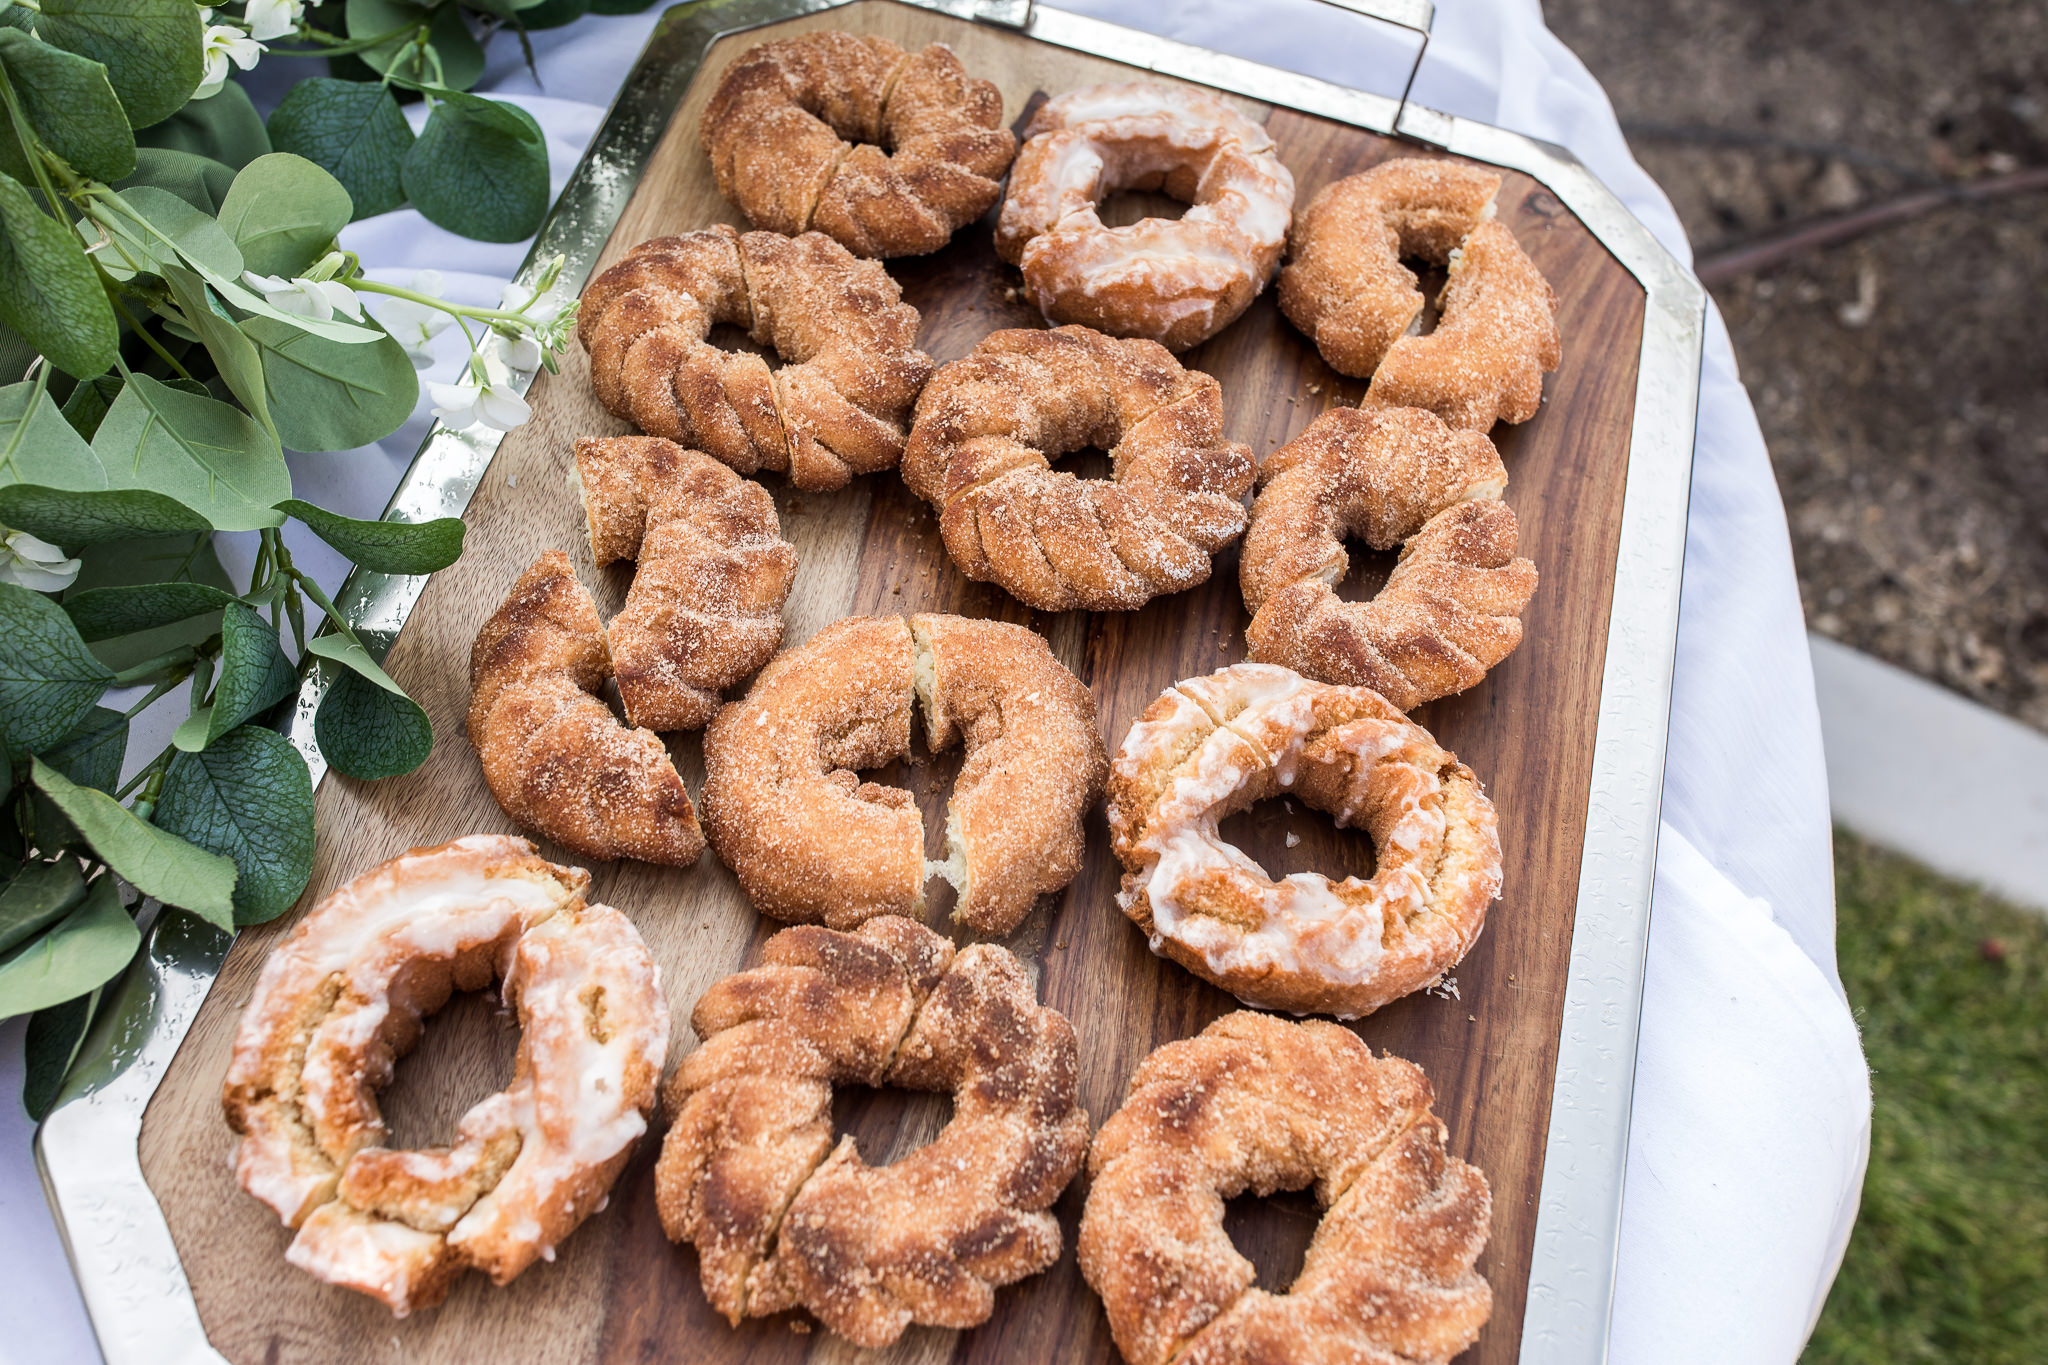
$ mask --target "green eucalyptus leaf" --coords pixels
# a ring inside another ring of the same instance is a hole
[[[77,859],[66,856],[53,861],[29,863],[0,889],[0,953],[6,952],[63,919],[84,899],[85,885]]]
[[[110,82],[127,113],[128,125],[139,130],[164,120],[184,106],[203,75],[202,47],[204,31],[198,7],[189,0],[41,0],[41,16],[36,25],[37,36],[56,46],[105,64]]]
[[[86,642],[100,641],[220,612],[236,599],[231,593],[204,583],[184,581],[90,588],[66,594],[61,604]]]
[[[415,575],[432,573],[455,562],[462,550],[465,527],[460,518],[441,518],[421,523],[380,520],[370,521],[348,518],[297,499],[281,503],[278,509],[306,523],[320,538],[362,567],[385,573]]]
[[[9,328],[0,324],[0,382],[12,383],[26,376],[30,365],[35,361],[38,353],[23,339]]]
[[[103,65],[11,28],[0,28],[0,69],[4,69],[30,127],[43,143],[78,171],[103,181],[117,181],[135,170],[136,142]],[[4,168],[18,178],[27,168],[11,129],[5,143],[9,160],[17,163]]]
[[[180,150],[144,146],[138,149],[136,172],[114,186],[124,192],[137,185],[165,189],[208,215],[216,215],[235,175],[235,169],[214,159]]]
[[[135,538],[82,548],[77,551],[82,571],[63,599],[68,612],[73,600],[105,591],[193,583],[231,597],[232,585],[219,561],[209,532],[154,538]],[[197,646],[220,630],[220,606],[212,604],[199,614],[89,641],[89,648],[109,669],[126,669],[185,645]]]
[[[99,226],[81,221],[80,231],[95,241],[102,225],[110,242],[97,253],[102,267],[123,282],[137,272],[159,275],[180,260],[229,277],[238,276],[244,266],[240,251],[218,221],[167,189],[138,185],[118,194],[120,207],[100,205],[104,221]]]
[[[536,232],[549,203],[548,163],[544,137],[532,117],[514,105],[450,91],[434,109],[404,164],[403,181],[412,203],[433,223],[465,236],[491,242],[515,242]]]
[[[413,411],[418,395],[418,372],[401,345],[387,335],[368,345],[341,344],[266,318],[250,318],[242,328],[261,353],[269,408],[274,413],[284,446],[299,451],[349,450],[384,438],[404,423]]]
[[[202,514],[215,530],[243,531],[274,527],[282,521],[274,505],[290,495],[290,476],[277,444],[250,416],[224,402],[179,391],[146,376],[135,374],[112,405],[92,444],[107,468],[110,486],[153,489]]]
[[[323,635],[309,643],[309,652],[343,666],[335,673],[315,715],[315,736],[324,757],[333,768],[351,777],[375,779],[408,773],[424,762],[432,747],[432,725],[422,709],[357,645],[338,635]]]
[[[48,597],[11,584],[0,583],[0,738],[12,754],[33,753],[60,741],[88,716],[112,680],[112,674],[86,648],[66,613]]]
[[[232,929],[232,893],[236,876],[236,864],[138,818],[104,792],[76,785],[39,760],[32,760],[33,784],[63,811],[93,850],[114,871],[145,894],[188,911],[221,928]]]
[[[413,85],[462,90],[473,86],[484,70],[484,54],[463,17],[461,5],[444,2],[424,7],[401,0],[347,0],[345,15],[350,38],[372,38],[408,24],[426,22],[435,60],[429,62],[407,34],[358,54],[363,62],[380,75],[388,72],[393,79]]]
[[[235,601],[224,608],[222,627],[223,645],[205,740],[210,745],[246,721],[270,709],[296,689],[297,670],[281,649],[276,629],[249,606]]]
[[[348,192],[335,177],[314,162],[287,152],[274,152],[254,160],[240,171],[222,206],[219,222],[240,248],[247,270],[285,278],[300,276],[327,252],[340,230],[350,222],[354,211]]]
[[[24,1062],[23,1105],[31,1119],[39,1123],[54,1107],[64,1080],[78,1053],[103,993],[99,988],[36,1012],[29,1021],[24,1038]]]
[[[519,20],[524,29],[533,32],[559,27],[573,21],[591,10],[591,0],[541,0],[538,4],[520,11]]]
[[[0,174],[0,321],[36,348],[55,365],[79,379],[91,378],[111,368],[118,354],[119,332],[109,302],[75,232],[40,210],[20,182]]]
[[[23,484],[0,487],[0,524],[23,530],[69,550],[137,537],[158,537],[183,531],[205,531],[213,529],[207,516],[164,494],[138,489],[95,491],[60,490]]]
[[[205,706],[190,713],[176,728],[172,737],[172,746],[180,752],[198,752],[206,747],[212,724],[213,707]]]
[[[118,375],[107,374],[77,384],[62,406],[62,415],[80,438],[93,472],[100,478],[104,479],[104,469],[90,453],[89,442],[123,383]],[[37,475],[43,474],[39,466]],[[0,403],[7,401],[0,397]]]
[[[0,9],[0,24],[25,32],[32,32],[37,12],[11,1]]]
[[[204,279],[180,265],[166,265],[162,276],[181,312],[215,364],[223,383],[275,441],[280,439],[268,401],[262,357],[242,325],[230,318],[216,301]]]
[[[28,381],[0,387],[0,487],[32,479],[46,486],[80,489],[100,489],[106,485],[105,469],[97,457],[44,387]],[[79,384],[73,394],[99,391],[98,380]],[[0,524],[20,526],[1,518]]]
[[[298,900],[310,876],[314,852],[314,811],[310,771],[296,748],[276,732],[247,724],[224,735],[200,753],[180,753],[170,761],[156,810],[155,823],[208,850],[232,858],[240,871],[233,899],[236,924],[254,924],[277,917]]]
[[[269,118],[271,143],[278,151],[298,154],[329,172],[349,194],[356,219],[396,209],[405,202],[400,166],[415,137],[387,84],[313,76],[295,84]]]
[[[95,990],[127,967],[142,939],[120,897],[113,877],[102,875],[91,884],[80,906],[44,934],[0,958],[0,1019],[42,1010]]]
[[[118,784],[129,732],[128,720],[121,712],[97,706],[70,733],[38,755],[44,762],[78,785],[112,793]],[[31,792],[30,811],[37,846],[46,852],[82,842],[75,828],[40,792]]]
[[[148,147],[171,149],[206,157],[237,170],[272,150],[262,117],[241,85],[231,80],[210,98],[188,102],[175,115],[137,135],[137,142]]]

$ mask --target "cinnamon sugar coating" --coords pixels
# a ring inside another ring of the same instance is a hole
[[[625,606],[607,629],[610,655],[629,724],[657,731],[702,728],[716,712],[721,692],[750,676],[773,655],[783,635],[782,608],[798,566],[795,548],[781,538],[774,500],[765,488],[708,457],[656,437],[579,438],[574,457],[594,559],[599,566],[621,558],[638,561]]]
[[[996,201],[1017,140],[1003,124],[1001,94],[991,82],[971,77],[948,46],[935,43],[912,55],[881,37],[824,30],[760,44],[729,65],[707,106],[698,133],[722,192],[757,227],[792,236],[811,230],[825,233],[859,256],[884,258],[938,251],[958,228],[980,217]]]
[[[322,899],[272,951],[237,1028],[222,1097],[227,1120],[240,1136],[234,1162],[239,1183],[297,1230],[286,1259],[325,1281],[372,1295],[398,1315],[440,1303],[464,1268],[480,1269],[502,1286],[553,1249],[601,1204],[646,1126],[668,1044],[669,1019],[652,958],[629,920],[609,906],[585,904],[588,873],[542,861],[524,839],[484,834],[410,852],[371,869]],[[511,1085],[470,1107],[450,1148],[389,1150],[376,1094],[421,1035],[424,1021],[457,990],[481,990],[497,979],[520,1022],[521,1038]]]
[[[1242,499],[1256,473],[1248,446],[1224,440],[1221,387],[1208,374],[1185,369],[1155,341],[1113,338],[1085,327],[1066,326],[1046,331],[1019,329],[991,333],[969,356],[941,368],[921,394],[901,470],[908,486],[939,511],[942,533],[953,560],[970,579],[995,582],[1036,610],[1127,610],[1207,580],[1211,555],[1237,538],[1246,524]],[[1109,451],[1114,478],[1088,481],[1051,465],[1061,455],[1090,447]]]
[[[1538,583],[1534,563],[1517,556],[1516,514],[1500,499],[1508,476],[1495,448],[1481,432],[1451,429],[1426,409],[1337,409],[1327,411],[1265,461],[1239,568],[1246,608],[1255,614],[1246,636],[1253,660],[1283,665],[1321,681],[1371,688],[1405,712],[1429,700],[1472,688],[1521,642],[1523,613]],[[1355,535],[1378,551],[1401,546],[1401,556],[1381,591],[1368,602],[1345,602],[1336,592],[1350,565],[1342,539]]]
[[[877,915],[922,913],[927,879],[942,875],[957,888],[956,919],[986,933],[1012,931],[1040,896],[1064,888],[1079,869],[1083,821],[1108,768],[1091,695],[1036,634],[1021,626],[937,614],[842,619],[769,664],[744,699],[724,707],[705,734],[704,815],[711,839],[757,908],[773,917],[849,928]],[[945,858],[925,860],[923,818],[905,789],[860,780],[857,775],[909,753],[913,707],[922,707],[929,748],[966,748],[949,802]]]
[[[1118,905],[1148,937],[1152,949],[1255,1007],[1356,1018],[1439,980],[1476,942],[1502,885],[1497,815],[1472,772],[1373,691],[1317,683],[1273,664],[1245,663],[1173,685],[1151,704],[1127,734],[1112,763],[1108,813],[1114,851],[1125,869]],[[1338,827],[1363,827],[1378,853],[1374,876],[1338,880],[1307,871],[1277,881],[1217,833],[1220,822],[1257,801],[1284,794],[1333,816]]]
[[[607,409],[653,435],[704,451],[744,475],[763,470],[785,474],[799,489],[828,490],[844,486],[853,475],[894,467],[904,446],[904,421],[931,371],[931,359],[915,346],[919,317],[879,262],[861,260],[818,232],[789,237],[717,226],[642,243],[585,287],[577,332],[590,357],[591,386]],[[785,362],[773,372],[758,354],[723,351],[706,340],[718,323],[742,327]]]
[[[661,739],[649,730],[626,728],[596,693],[611,670],[602,620],[565,553],[548,550],[524,572],[479,632],[471,654],[471,702],[466,726],[494,798],[511,819],[585,857],[603,861],[624,857],[677,866],[694,864],[705,843],[695,810]]]
[[[1364,407],[1427,407],[1453,427],[1484,432],[1497,421],[1525,422],[1539,410],[1543,374],[1561,363],[1556,294],[1507,228],[1491,219],[1501,176],[1481,167],[1441,160],[1403,157],[1325,186],[1299,218],[1278,297],[1287,318],[1315,341],[1326,362],[1342,374],[1372,378]],[[1400,261],[1406,255],[1450,266],[1439,322],[1427,335],[1408,335],[1425,304],[1415,276]]]
[[[1032,299],[1049,320],[1093,326],[1113,335],[1146,337],[1179,352],[1213,335],[1238,317],[1274,275],[1291,221],[1295,184],[1264,128],[1205,90],[1137,81],[1077,89],[1049,99],[1034,115],[1011,177],[995,241],[1002,259],[1019,266]],[[1150,219],[1118,228],[1105,227],[1097,211],[1104,197],[1121,190],[1158,190],[1192,205],[1178,220]]]
[[[762,965],[716,982],[695,1006],[691,1023],[704,1041],[672,1078],[665,1099],[673,1118],[656,1171],[658,1207],[669,1237],[696,1245],[705,1297],[731,1323],[801,1307],[860,1347],[886,1347],[912,1323],[966,1329],[988,1320],[996,1288],[1047,1268],[1061,1250],[1059,1225],[1048,1209],[1081,1166],[1089,1123],[1076,1101],[1077,1043],[1065,1017],[1038,1004],[1029,976],[1008,950],[982,943],[956,953],[951,942],[910,920],[884,915],[848,933],[807,926],[782,931],[764,945]],[[952,1093],[954,1116],[930,1144],[884,1167],[868,1167],[850,1137],[832,1144],[831,1091],[839,1084],[891,1085]]]
[[[1079,1229],[1078,1254],[1084,1277],[1102,1298],[1116,1342],[1130,1364],[1342,1361],[1370,1365],[1442,1365],[1470,1345],[1491,1313],[1490,1288],[1472,1267],[1490,1232],[1491,1194],[1482,1172],[1445,1152],[1446,1128],[1432,1112],[1433,1092],[1419,1067],[1390,1055],[1379,1059],[1348,1029],[1320,1021],[1292,1023],[1241,1011],[1218,1019],[1195,1038],[1165,1044],[1139,1064],[1124,1105],[1102,1127],[1088,1155],[1092,1184]],[[1262,1195],[1311,1186],[1324,1212],[1293,1285],[1281,1295],[1254,1288],[1254,1267],[1235,1249],[1223,1227],[1224,1200],[1248,1191]]]

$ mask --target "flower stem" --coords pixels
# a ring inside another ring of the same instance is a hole
[[[113,677],[109,685],[113,687],[131,686],[140,683],[162,670],[169,668],[179,668],[193,663],[199,657],[197,652],[191,645],[183,645],[118,672]]]
[[[351,288],[359,291],[399,298],[431,307],[459,318],[465,317],[488,321],[504,321],[523,322],[531,327],[531,323],[522,310],[491,309],[455,304],[443,299],[406,288],[387,284],[361,277],[355,277],[345,281]]]
[[[133,315],[117,295],[110,292],[109,298],[115,311],[158,357],[168,365],[183,379],[193,380],[191,373],[157,341]]]

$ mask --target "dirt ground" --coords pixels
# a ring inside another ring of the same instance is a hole
[[[2048,192],[1944,206],[1912,220],[1716,286],[1786,501],[1809,626],[2048,730]],[[2048,165],[2048,5],[2030,0],[1544,0],[1549,23],[1606,86],[1639,158],[1673,198],[1702,260],[1815,217],[1854,211],[1931,184],[1986,178]]]

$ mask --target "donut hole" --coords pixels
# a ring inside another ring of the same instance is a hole
[[[832,1106],[834,1142],[851,1136],[864,1162],[873,1167],[886,1166],[931,1143],[953,1116],[951,1095],[889,1086],[845,1084],[834,1087]]]
[[[772,369],[779,368],[781,360],[772,346],[755,341],[749,330],[736,324],[720,322],[712,326],[706,338],[707,344],[719,350],[730,353],[750,353],[761,357]]]
[[[385,1145],[393,1149],[419,1149],[452,1144],[461,1118],[476,1103],[512,1084],[520,1033],[512,1015],[502,1007],[494,991],[456,992],[443,1007],[423,1019],[418,1044],[402,1055],[394,1066],[392,1078],[378,1098],[387,1129]]]
[[[1287,1293],[1299,1275],[1309,1246],[1323,1215],[1307,1186],[1263,1196],[1248,1191],[1225,1201],[1223,1227],[1237,1251],[1254,1265],[1256,1288],[1274,1294]]]
[[[1333,585],[1339,600],[1351,603],[1369,602],[1382,591],[1399,557],[1399,549],[1375,550],[1361,540],[1348,539],[1344,547],[1349,557],[1349,567],[1343,579]]]
[[[1261,801],[1222,820],[1217,835],[1249,856],[1276,881],[1299,872],[1318,873],[1336,882],[1348,876],[1367,879],[1376,873],[1377,859],[1372,840],[1362,828],[1339,828],[1332,817],[1296,797],[1284,795]]]
[[[1097,215],[1105,226],[1113,228],[1127,226],[1148,219],[1178,221],[1192,205],[1157,190],[1121,189],[1107,194],[1098,204]]]
[[[1114,464],[1109,453],[1095,447],[1084,447],[1073,451],[1054,456],[1051,461],[1054,466],[1083,480],[1114,481]]]
[[[1448,282],[1448,267],[1444,264],[1416,258],[1403,258],[1403,264],[1415,274],[1417,285],[1424,295],[1424,306],[1406,331],[1411,335],[1425,335],[1434,331],[1441,317],[1443,292]]]

